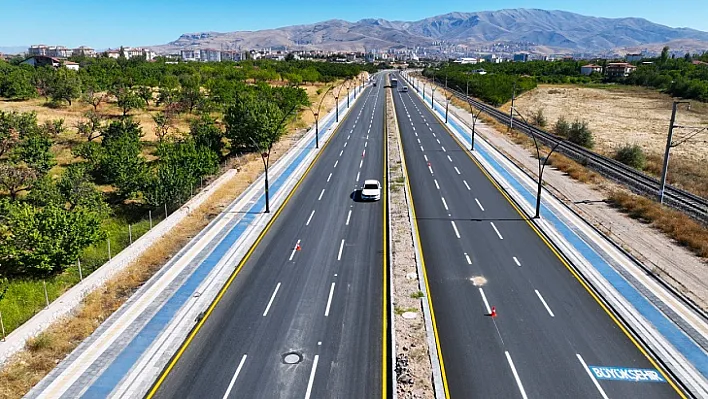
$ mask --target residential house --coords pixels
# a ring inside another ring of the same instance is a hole
[[[67,48],[63,46],[53,46],[49,47],[46,55],[51,57],[62,58],[67,58],[71,56],[72,50]]]
[[[80,67],[80,66],[78,63],[70,61],[65,61],[62,63],[64,67],[71,70],[78,71]]]
[[[618,62],[614,63],[608,63],[605,69],[605,74],[609,77],[625,77],[635,71],[637,67],[633,65],[626,62]]]
[[[109,49],[104,53],[108,56],[106,57],[117,59],[120,57],[121,53],[120,49]]]
[[[62,60],[56,57],[51,57],[40,55],[32,56],[21,62],[21,64],[30,65],[37,67],[50,66],[55,68],[64,67],[71,70],[78,71],[80,67],[78,63],[73,62],[66,60]]]
[[[200,50],[196,49],[182,49],[184,50],[180,50],[180,56],[182,60],[187,61],[199,61],[200,59]]]
[[[602,73],[602,66],[594,64],[586,64],[588,65],[581,66],[581,71],[580,71],[582,75],[590,75],[593,73]]]
[[[75,56],[95,57],[96,55],[96,51],[92,48],[84,46],[79,47],[72,50],[72,55]]]
[[[220,62],[221,60],[221,51],[216,49],[210,48],[206,48],[208,49],[203,49],[199,50],[200,54],[200,60],[204,62]]]

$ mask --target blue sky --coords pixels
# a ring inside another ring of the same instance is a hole
[[[365,18],[383,18],[393,20],[415,20],[454,11],[468,12],[515,8],[559,9],[592,16],[609,17],[642,17],[654,22],[674,27],[687,27],[708,31],[708,5],[705,0],[548,0],[524,1],[502,0],[488,1],[436,0],[301,0],[295,1],[273,0],[83,0],[0,0],[0,46],[26,45],[39,43],[64,45],[70,47],[86,45],[99,49],[110,47],[161,44],[174,40],[184,32],[254,30],[316,22],[334,18],[353,21]]]

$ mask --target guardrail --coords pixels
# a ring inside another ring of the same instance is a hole
[[[565,140],[556,150],[571,159],[595,171],[604,176],[624,185],[634,192],[647,196],[653,197],[658,196],[660,188],[660,182],[656,179],[613,159],[595,153],[583,147]],[[682,211],[708,224],[708,200],[692,193],[672,186],[666,185],[664,199],[665,204]],[[513,123],[515,128],[529,136],[535,136],[537,140],[547,146],[551,147],[564,140],[553,134],[526,123],[518,118],[514,118]],[[448,88],[451,93],[458,98],[471,104],[478,109],[504,124],[508,125],[510,120],[509,115],[489,105],[466,96],[463,92]]]

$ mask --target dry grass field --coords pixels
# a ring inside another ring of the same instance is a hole
[[[562,114],[569,122],[577,118],[587,120],[595,138],[595,150],[611,157],[617,149],[625,144],[636,144],[642,147],[647,156],[646,172],[659,176],[660,174],[672,107],[672,97],[653,90],[637,87],[622,86],[603,88],[597,88],[562,85],[541,85],[536,89],[523,94],[517,98],[515,106],[528,120],[531,114],[541,108],[548,121],[548,130]],[[671,149],[669,182],[708,198],[708,169],[702,166],[708,162],[708,132],[704,132],[691,140]],[[681,126],[704,127],[708,126],[708,104],[691,101],[691,109],[687,110],[685,106],[678,109],[676,124]],[[674,129],[674,141],[695,130],[690,129]],[[502,109],[508,112],[510,104],[506,104]]]

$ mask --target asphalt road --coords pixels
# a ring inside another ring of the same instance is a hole
[[[379,202],[358,202],[352,195],[365,179],[376,179],[384,183],[384,151],[383,116],[385,100],[382,84],[368,87],[308,173],[201,329],[159,386],[155,397],[169,398],[376,398],[385,393],[384,380],[387,376],[385,319],[389,309],[384,304],[385,286],[385,197]]]
[[[395,91],[394,95],[431,297],[450,398],[665,398],[678,396],[670,384],[665,382],[603,380],[592,377],[588,366],[654,369],[653,365],[513,207],[414,93]],[[496,317],[491,317],[491,307],[496,307]]]

